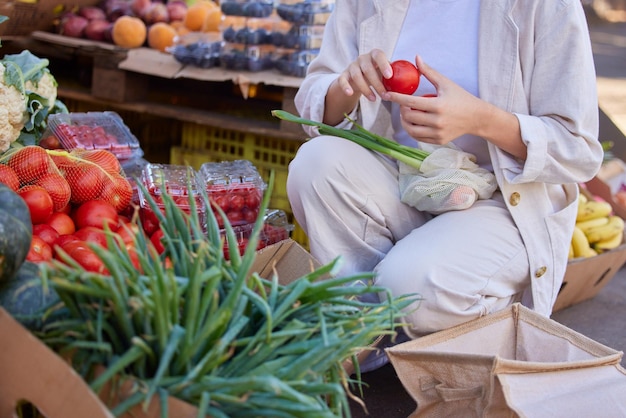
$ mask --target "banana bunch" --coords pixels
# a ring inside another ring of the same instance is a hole
[[[613,214],[611,205],[608,202],[591,200],[581,193],[579,196],[579,203],[577,217],[569,253],[570,258],[586,257],[590,257],[615,248],[622,244],[624,237],[624,230],[625,222],[621,217]]]

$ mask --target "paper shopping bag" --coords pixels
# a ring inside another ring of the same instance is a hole
[[[623,354],[570,329],[519,304],[515,304],[506,309],[449,329],[397,345],[386,350],[390,360],[406,390],[418,404],[411,417],[568,417],[626,417],[626,370],[619,365]]]

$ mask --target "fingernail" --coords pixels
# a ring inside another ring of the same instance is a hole
[[[392,75],[392,71],[390,70],[386,70],[385,72],[384,70],[383,76],[386,78],[390,78]]]

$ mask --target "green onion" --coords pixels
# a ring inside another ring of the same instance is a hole
[[[349,140],[371,150],[384,154],[415,168],[420,169],[422,161],[430,154],[423,150],[403,145],[367,130],[345,114],[346,119],[352,123],[356,129],[346,129],[334,127],[323,123],[299,117],[283,110],[272,110],[272,115],[283,120],[319,128],[320,134],[334,136]]]

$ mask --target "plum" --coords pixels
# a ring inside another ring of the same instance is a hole
[[[59,28],[59,34],[70,37],[81,38],[84,36],[84,31],[89,22],[85,17],[75,14],[71,13],[64,16],[61,20]]]
[[[107,32],[111,30],[113,23],[106,20],[93,20],[88,23],[84,30],[84,37],[91,40],[98,41],[107,41]]]

